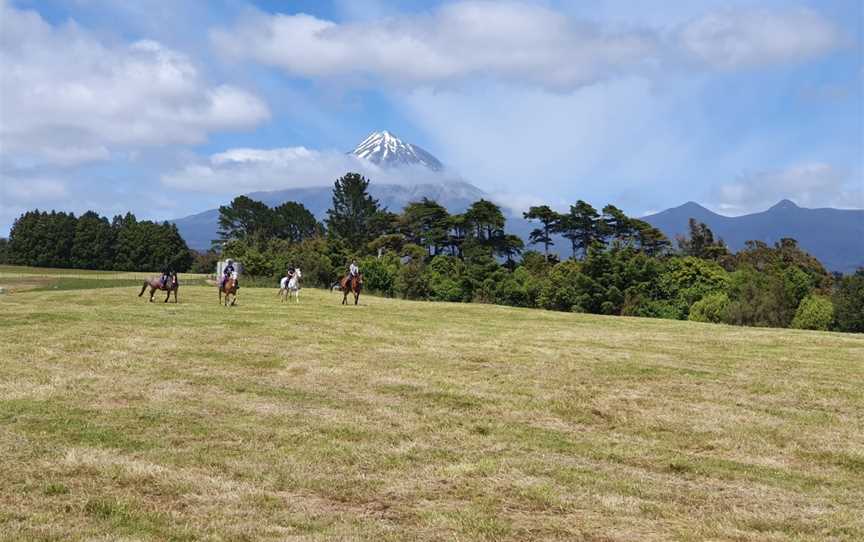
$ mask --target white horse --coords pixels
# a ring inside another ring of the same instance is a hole
[[[300,278],[302,278],[302,273],[298,267],[289,281],[288,277],[283,277],[280,282],[280,290],[279,292],[280,298],[283,302],[288,300],[289,296],[293,294],[296,303],[299,303],[300,282]]]

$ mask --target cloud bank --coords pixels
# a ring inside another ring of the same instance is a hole
[[[711,197],[715,207],[719,212],[729,215],[737,215],[765,210],[782,199],[790,199],[800,206],[813,208],[824,207],[847,208],[864,208],[864,177],[854,175],[841,171],[829,164],[820,162],[813,162],[794,165],[780,169],[764,171],[742,177],[732,182],[722,184],[715,188]]]
[[[73,22],[57,26],[50,24],[35,12],[16,9],[0,0],[0,119],[0,159],[4,166],[28,167],[46,165],[68,166],[89,161],[107,159],[114,149],[156,145],[201,143],[213,131],[249,128],[269,118],[268,106],[256,96],[235,86],[209,83],[191,59],[156,42],[147,40],[130,43],[106,43]]]
[[[304,14],[250,14],[233,27],[212,30],[211,38],[217,49],[234,60],[247,60],[278,67],[296,76],[381,80],[404,87],[445,86],[473,78],[490,79],[565,91],[621,75],[633,75],[671,66],[695,65],[708,69],[734,69],[801,61],[823,54],[842,44],[840,29],[816,12],[808,9],[722,11],[707,14],[668,31],[649,28],[621,28],[594,22],[582,22],[558,11],[532,3],[512,2],[464,1],[444,5],[426,14],[396,16],[383,19],[340,23]]]
[[[407,184],[436,183],[461,180],[450,172],[435,172],[421,166],[407,166],[396,168],[383,168],[353,155],[331,150],[319,151],[300,146],[270,149],[234,148],[199,159],[175,171],[162,175],[163,184],[172,188],[205,193],[234,193],[316,186],[331,186],[336,179],[348,172],[358,172],[378,184]]]

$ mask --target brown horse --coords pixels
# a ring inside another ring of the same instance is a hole
[[[342,303],[343,305],[347,304],[347,297],[350,291],[354,293],[354,304],[357,305],[358,303],[363,281],[362,274],[360,274],[353,276],[345,276],[338,282],[343,293],[343,298]]]
[[[229,296],[231,299],[230,305],[232,306],[236,303],[238,287],[237,286],[237,279],[232,276],[219,283],[218,287],[219,295],[219,303],[222,304],[222,294],[225,294],[224,306],[229,306]]]
[[[179,288],[179,283],[176,272],[169,279],[163,287],[161,277],[153,277],[144,281],[142,287],[142,289],[138,296],[141,297],[149,285],[150,289],[150,296],[149,301],[153,302],[154,295],[156,290],[161,290],[168,291],[164,302],[167,303],[173,291],[176,304],[178,302],[177,295]]]

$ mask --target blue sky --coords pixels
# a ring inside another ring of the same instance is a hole
[[[562,208],[580,198],[601,206],[611,201],[636,216],[694,200],[729,215],[762,210],[786,197],[804,206],[864,207],[864,14],[860,0],[809,1],[519,1],[515,2],[235,1],[0,0],[0,235],[5,234],[16,216],[30,208],[98,211],[109,216],[130,210],[143,218],[177,218],[221,204],[237,194],[257,190],[328,184],[353,164],[343,155],[371,131],[386,129],[429,150],[447,165],[446,177],[463,179],[485,189],[512,210],[543,201]],[[386,172],[366,169],[373,182],[417,182],[433,180],[415,171]]]

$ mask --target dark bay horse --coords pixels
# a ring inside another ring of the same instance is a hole
[[[350,292],[353,292],[354,296],[354,304],[357,305],[358,303],[363,281],[362,274],[358,274],[353,277],[349,275],[342,278],[339,282],[340,287],[343,293],[343,298],[342,303],[343,305],[347,304],[347,297]]]
[[[237,278],[233,276],[226,279],[218,284],[219,298],[220,305],[222,302],[222,294],[225,294],[224,306],[229,306],[229,296],[231,299],[230,305],[232,306],[236,303],[237,295]]]
[[[144,281],[142,287],[142,289],[138,296],[141,297],[149,285],[150,289],[150,296],[149,301],[153,302],[154,295],[156,290],[161,290],[168,291],[164,302],[167,303],[173,291],[176,304],[178,302],[177,295],[179,288],[179,283],[176,272],[170,276],[168,280],[163,287],[161,277],[153,277]]]

